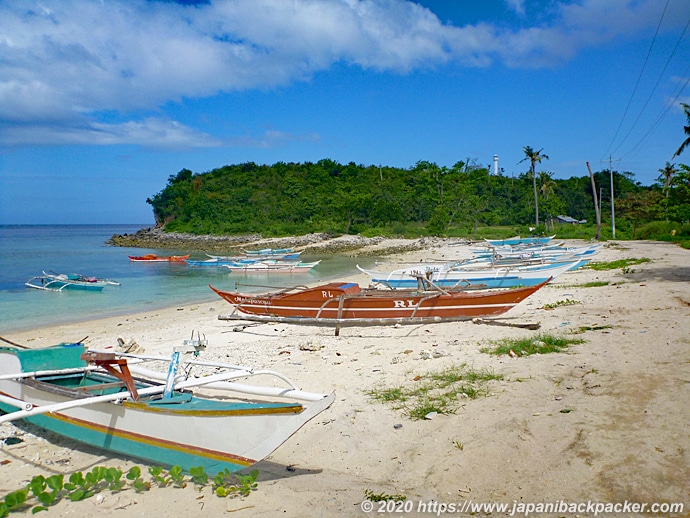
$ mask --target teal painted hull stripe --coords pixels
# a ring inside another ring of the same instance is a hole
[[[117,453],[126,457],[135,457],[146,461],[154,465],[160,465],[164,467],[177,465],[188,471],[191,467],[203,467],[208,474],[212,476],[226,469],[231,472],[241,470],[254,463],[254,460],[238,458],[234,460],[227,455],[219,452],[200,452],[184,451],[186,446],[173,443],[166,443],[155,438],[143,436],[139,437],[129,434],[107,433],[90,424],[62,416],[37,415],[24,420],[44,429],[66,437],[79,442]],[[0,408],[7,413],[17,409],[0,404]]]

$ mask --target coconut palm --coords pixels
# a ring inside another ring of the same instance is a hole
[[[671,164],[667,161],[664,168],[658,170],[659,174],[658,181],[663,181],[663,189],[665,193],[666,198],[668,198],[668,192],[670,187],[673,183],[676,175],[679,171],[675,166],[675,164]]]
[[[680,103],[683,108],[684,112],[686,116],[688,125],[684,127],[684,133],[688,136],[671,158],[673,159],[682,153],[686,147],[690,145],[690,105],[684,103]]]
[[[675,177],[680,171],[676,169],[675,164],[671,164],[667,161],[664,168],[658,170],[660,174],[657,180],[661,183],[663,180],[663,190],[665,193],[665,197],[666,199],[665,204],[666,220],[668,223],[668,203],[669,191],[671,186],[675,181]]]
[[[557,186],[556,182],[552,179],[553,173],[549,172],[540,172],[538,175],[538,179],[539,191],[542,197],[548,200],[550,196],[554,194],[556,186]]]
[[[547,155],[542,154],[543,148],[538,151],[533,150],[530,146],[524,146],[523,151],[525,154],[525,158],[518,163],[529,160],[531,165],[531,172],[533,183],[535,202],[535,212],[536,226],[540,225],[539,224],[538,195],[537,188],[536,174],[535,172],[536,164],[541,162],[542,159],[550,159]]]

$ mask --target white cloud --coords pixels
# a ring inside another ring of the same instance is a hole
[[[1,139],[6,146],[34,145],[38,142],[45,145],[101,145],[126,144],[161,149],[166,148],[178,150],[192,148],[216,147],[224,144],[219,139],[185,126],[177,122],[159,118],[149,118],[139,121],[129,121],[117,124],[109,124],[98,122],[89,122],[82,124],[45,124],[37,123],[16,125]]]
[[[487,24],[458,27],[443,24],[432,12],[408,0],[230,0],[191,5],[139,0],[112,0],[104,3],[87,0],[44,0],[40,3],[21,0],[6,0],[0,3],[0,117],[3,121],[0,144],[82,141],[93,137],[93,143],[130,143],[135,135],[150,145],[172,142],[194,146],[210,145],[208,136],[174,122],[156,118],[138,122],[106,125],[100,115],[104,112],[127,114],[155,110],[167,103],[251,88],[270,88],[309,78],[314,72],[328,69],[336,61],[395,74],[451,62],[466,66],[487,66],[498,60],[512,66],[550,66],[572,57],[578,50],[655,24],[660,10],[656,0],[586,0],[557,3],[552,25],[506,31]],[[516,12],[525,11],[525,0],[506,0]],[[686,0],[674,0],[672,10],[688,12]]]
[[[508,5],[509,8],[514,11],[518,14],[520,15],[524,15],[525,13],[525,8],[524,6],[525,0],[505,0]]]

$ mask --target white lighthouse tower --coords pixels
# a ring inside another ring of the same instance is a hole
[[[498,163],[498,156],[496,153],[493,157],[493,175],[497,175],[499,174]]]

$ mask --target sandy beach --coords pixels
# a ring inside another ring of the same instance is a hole
[[[419,326],[343,328],[337,337],[333,329],[279,324],[242,325],[217,319],[232,309],[224,300],[17,333],[4,337],[32,348],[85,338],[87,346],[102,349],[133,341],[146,353],[168,354],[196,329],[210,341],[204,358],[277,370],[292,379],[302,389],[315,392],[336,392],[336,402],[295,434],[263,462],[258,463],[258,489],[246,498],[218,498],[207,488],[154,488],[140,495],[131,490],[113,494],[107,491],[82,502],[60,501],[45,516],[158,516],[162,514],[220,516],[429,516],[442,508],[435,505],[509,504],[509,510],[490,514],[507,517],[513,506],[547,502],[584,503],[684,503],[683,517],[690,514],[690,252],[671,244],[652,242],[608,242],[593,260],[610,261],[626,258],[650,258],[650,262],[623,269],[600,271],[585,269],[564,274],[500,318],[507,323],[539,322],[540,330],[462,322]],[[53,436],[37,436],[13,424],[1,425],[0,438],[21,438],[17,444],[3,445],[0,455],[0,495],[24,486],[34,475],[87,471],[99,465],[127,468],[142,462],[108,455]],[[373,400],[368,391],[414,383],[421,374],[463,364],[501,374],[503,379],[489,382],[487,397],[463,400],[455,412],[415,421],[390,405]],[[585,341],[559,353],[518,357],[491,355],[481,351],[494,339],[532,336],[540,333],[581,338]],[[389,270],[401,262],[418,262],[428,257],[451,258],[459,249],[438,243],[432,248],[389,256]],[[371,513],[361,510],[366,493],[406,496],[408,505],[387,509],[375,501]],[[367,286],[368,278],[355,272],[345,279]],[[591,516],[586,508],[581,512],[560,512],[553,516]],[[608,281],[608,286],[584,287],[590,281]],[[606,515],[644,516],[650,513],[623,512]],[[476,517],[490,513],[475,510]]]

